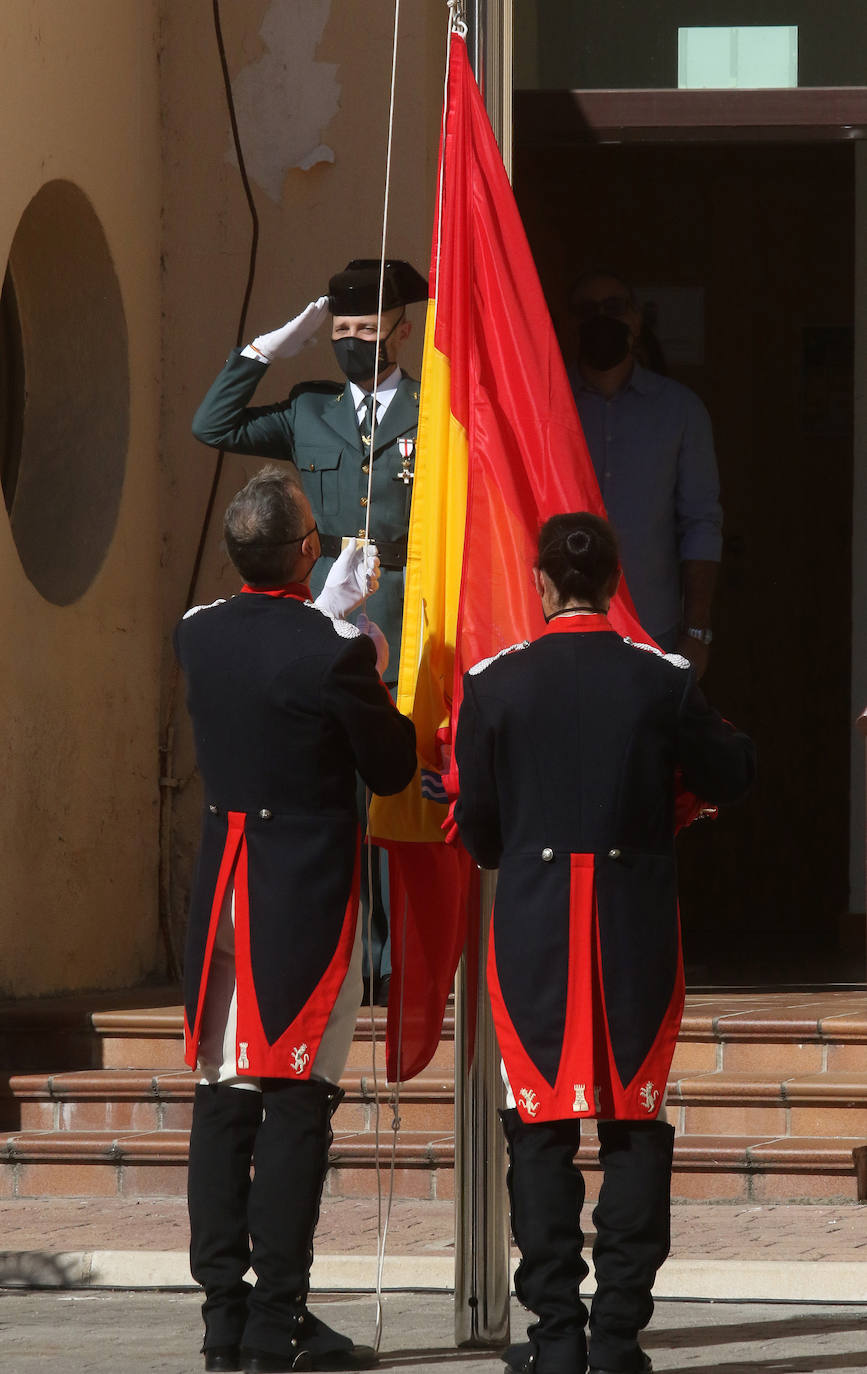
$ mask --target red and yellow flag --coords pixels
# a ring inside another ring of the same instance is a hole
[[[370,832],[390,849],[392,872],[393,987],[403,978],[403,1069],[418,1072],[436,1044],[444,1005],[464,939],[470,866],[463,851],[441,845],[446,808],[441,774],[447,773],[463,673],[475,663],[520,640],[535,638],[545,626],[531,574],[540,524],[554,513],[583,510],[606,514],[554,330],[507,174],[461,36],[452,34],[440,160],[440,205],[434,227],[404,608],[397,706],[416,722],[420,769],[410,787],[397,797],[374,799]],[[618,632],[644,638],[625,587],[612,605],[609,617]],[[392,1077],[398,1061],[391,1051],[388,1070]]]

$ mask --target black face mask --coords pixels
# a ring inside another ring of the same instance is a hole
[[[622,363],[629,354],[630,342],[630,330],[625,322],[607,315],[599,314],[581,321],[579,325],[580,358],[588,367],[600,372],[608,371]]]
[[[362,339],[355,337],[342,337],[332,341],[338,365],[348,380],[358,383],[371,379],[376,369],[377,347],[375,341]],[[379,362],[380,370],[389,365],[384,342],[379,344]]]
[[[377,354],[377,345],[375,341],[348,336],[332,340],[334,350],[338,365],[349,381],[360,383],[371,380],[376,372]],[[379,371],[383,371],[391,365],[385,345],[388,339],[404,318],[404,312],[379,343],[378,350]]]

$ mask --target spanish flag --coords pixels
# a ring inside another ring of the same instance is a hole
[[[531,574],[540,524],[554,513],[583,510],[606,514],[556,337],[508,177],[460,34],[451,34],[421,387],[397,704],[416,724],[420,768],[411,786],[397,797],[373,799],[370,833],[390,851],[393,978],[389,1012],[388,1076],[409,1078],[428,1062],[439,1037],[443,1011],[466,934],[468,915],[478,914],[473,867],[461,847],[443,844],[452,733],[460,702],[462,675],[471,665],[545,629]],[[610,619],[618,632],[644,638],[625,587],[611,608]]]

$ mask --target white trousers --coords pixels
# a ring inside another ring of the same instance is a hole
[[[236,1056],[237,992],[234,947],[235,900],[233,882],[227,889],[220,915],[212,957],[202,1021],[197,1070],[201,1084],[226,1084],[240,1089],[260,1091],[259,1078],[238,1075]],[[310,1076],[336,1085],[344,1072],[354,1034],[362,993],[362,960],[361,917],[359,913],[355,939],[348,969],[329,1018],[313,1063]]]

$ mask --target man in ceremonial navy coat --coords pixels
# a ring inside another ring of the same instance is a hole
[[[345,539],[363,537],[370,503],[370,536],[379,549],[382,568],[379,589],[366,608],[386,636],[389,646],[388,686],[396,685],[399,666],[405,565],[419,407],[419,384],[399,368],[398,353],[412,331],[405,307],[428,298],[427,282],[407,261],[386,260],[384,275],[381,332],[377,334],[380,260],[355,259],[329,280],[329,291],[285,325],[233,351],[194,416],[193,432],[202,442],[223,450],[295,462],[319,528],[322,556],[310,581],[314,596],[320,589]],[[298,355],[330,314],[333,347],[346,382],[317,381],[298,384],[286,399],[271,405],[254,407],[249,402],[272,360]],[[391,972],[386,864],[374,851],[370,954],[364,977],[372,979],[377,1000],[387,1000],[387,980]],[[362,902],[368,911],[367,872],[362,873]],[[376,373],[376,414],[371,395]]]
[[[652,1312],[651,1285],[669,1247],[669,1206],[673,1129],[659,1116],[684,1002],[674,848],[676,771],[689,791],[710,802],[732,802],[749,787],[754,769],[752,744],[705,703],[687,659],[622,640],[605,616],[620,577],[616,540],[607,522],[586,513],[553,517],[541,530],[535,579],[549,627],[542,637],[479,665],[466,674],[456,740],[460,793],[455,812],[462,839],[481,867],[500,868],[489,950],[488,981],[510,1098],[503,1118],[510,1156],[509,1183],[514,1236],[522,1255],[516,1283],[519,1298],[540,1317],[527,1343],[509,1348],[509,1368],[534,1374],[575,1374],[586,1367],[585,1310],[580,1301],[583,1181],[573,1163],[583,1117],[597,1117],[603,1180],[594,1217],[596,1290],[590,1315],[589,1361],[592,1374],[628,1374],[651,1367],[637,1340]]]
[[[187,1062],[199,1069],[190,1146],[189,1189],[192,1273],[205,1288],[205,1368],[267,1374],[297,1368],[357,1368],[375,1362],[374,1354],[332,1331],[306,1309],[313,1238],[342,1071],[352,1038],[361,988],[358,928],[359,829],[356,805],[356,773],[376,794],[396,793],[409,783],[416,766],[414,727],[396,709],[377,671],[374,639],[314,607],[306,584],[319,552],[319,538],[308,500],[294,475],[271,467],[253,478],[231,504],[224,519],[227,549],[245,584],[239,596],[188,613],[176,629],[175,647],[185,675],[205,802],[202,836],[191,902],[184,985]],[[250,1263],[258,1278],[252,1290],[243,1280]]]

